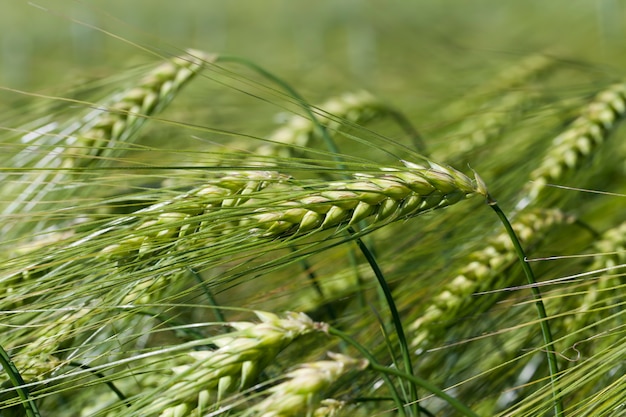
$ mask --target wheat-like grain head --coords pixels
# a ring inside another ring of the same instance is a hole
[[[562,133],[553,139],[552,146],[544,156],[539,166],[530,175],[531,182],[526,189],[526,194],[518,204],[518,209],[523,208],[536,201],[540,194],[547,184],[559,182],[569,173],[575,170],[600,146],[607,140],[618,122],[626,113],[626,83],[616,84],[597,94],[593,101],[583,109],[579,117]]]
[[[430,342],[444,335],[449,325],[450,321],[457,317],[472,313],[475,309],[476,300],[472,299],[472,294],[478,291],[492,289],[497,282],[499,277],[515,262],[517,256],[509,236],[505,231],[490,239],[487,246],[469,255],[467,265],[461,269],[456,277],[443,287],[441,291],[433,297],[428,307],[420,317],[410,325],[410,329],[413,333],[411,346],[418,348],[423,348]],[[537,210],[522,214],[511,224],[523,245],[533,245],[543,238],[550,229],[556,225],[572,222],[573,218],[558,210]]]
[[[20,139],[29,146],[12,158],[12,165],[18,167],[32,166],[46,169],[29,171],[17,178],[0,185],[2,192],[10,197],[7,205],[3,207],[1,215],[7,219],[1,230],[5,237],[19,236],[26,226],[32,231],[36,227],[30,222],[15,223],[10,216],[15,215],[19,216],[37,210],[38,228],[44,228],[46,217],[55,217],[51,211],[63,206],[53,200],[66,200],[76,187],[67,187],[63,184],[76,175],[76,171],[108,165],[110,159],[124,151],[120,143],[130,143],[139,129],[149,117],[164,109],[184,86],[208,63],[214,60],[213,56],[192,49],[188,53],[160,65],[141,80],[138,85],[110,97],[81,119],[55,135],[27,135]],[[87,192],[87,184],[79,188],[83,193]],[[33,161],[33,154],[38,157]]]
[[[158,411],[162,415],[171,415],[172,410],[191,410],[197,407],[206,407],[205,401],[212,400],[220,401],[232,392],[244,390],[256,382],[259,375],[275,358],[279,352],[298,338],[312,332],[326,332],[326,325],[315,322],[302,313],[288,313],[280,317],[272,313],[264,312],[255,312],[262,322],[258,323],[246,322],[231,322],[226,324],[237,331],[216,338],[213,342],[218,348],[212,351],[200,351],[190,352],[186,357],[186,363],[172,369],[171,386],[166,389],[158,387],[161,393],[157,399],[141,408],[141,413],[148,416]]]
[[[345,355],[329,352],[329,360],[306,363],[299,366],[285,375],[285,381],[268,389],[270,395],[252,408],[253,415],[259,417],[297,417],[305,415],[321,415],[325,412],[333,412],[327,406],[334,403],[326,401],[323,405],[322,401],[327,391],[340,377],[349,373],[362,371],[369,366],[368,361],[363,359],[355,359]]]
[[[377,227],[393,221],[406,219],[427,211],[451,205],[479,191],[476,184],[469,178],[455,169],[434,164],[428,167],[406,162],[408,169],[386,169],[379,175],[356,175],[352,181],[331,182],[318,189],[301,188],[295,181],[287,181],[285,176],[276,173],[260,172],[252,174],[232,175],[209,185],[185,194],[185,205],[188,209],[183,212],[170,210],[171,203],[159,203],[142,211],[141,216],[136,216],[141,222],[128,231],[127,237],[103,250],[102,256],[119,258],[140,256],[151,253],[158,245],[191,233],[199,233],[208,227],[223,234],[231,230],[248,230],[251,237],[272,238],[309,234],[325,230],[352,226],[363,220],[370,220],[370,227]],[[249,213],[235,221],[230,216],[220,223],[206,216],[220,214],[221,209],[235,207],[250,208]],[[279,198],[272,199],[272,183],[276,186]],[[299,197],[280,200],[283,195],[299,195]],[[146,219],[145,214],[155,213],[155,217]]]
[[[292,157],[298,148],[304,148],[311,145],[311,141],[318,135],[318,123],[333,132],[340,128],[342,124],[354,124],[363,123],[376,117],[394,112],[394,110],[365,91],[354,93],[346,93],[340,96],[332,98],[314,108],[316,122],[303,116],[294,115],[289,118],[285,125],[276,130],[268,137],[269,143],[265,143],[256,149],[255,154],[265,156]]]
[[[595,242],[592,249],[595,254],[593,261],[588,267],[588,271],[598,271],[598,276],[594,281],[593,285],[585,286],[585,291],[578,296],[566,298],[569,303],[577,303],[572,315],[565,316],[563,323],[563,327],[570,336],[564,341],[566,347],[573,346],[577,342],[594,335],[597,330],[593,329],[581,330],[622,309],[624,305],[624,297],[619,295],[624,291],[624,280],[619,272],[619,268],[623,268],[626,262],[626,222],[608,230]]]
[[[106,151],[114,148],[119,141],[125,141],[133,135],[150,116],[164,109],[184,86],[208,64],[215,61],[217,57],[197,50],[188,50],[187,53],[162,64],[147,75],[134,87],[117,95],[112,103],[102,105],[96,113],[85,120],[83,126],[68,142],[68,146],[64,151],[64,167],[82,167],[90,162],[94,158],[101,158],[106,155]]]
[[[255,209],[253,214],[240,220],[254,236],[277,237],[323,230],[343,225],[351,225],[368,218],[381,223],[408,218],[423,212],[453,204],[478,191],[477,186],[465,175],[451,168],[437,165],[426,167],[407,163],[411,170],[385,169],[381,175],[356,175],[354,180],[328,183],[323,189],[306,191],[299,186],[291,186],[287,176],[267,171],[233,174],[216,180],[211,184],[186,193],[170,202],[157,203],[128,219],[116,220],[115,224],[124,223],[133,219],[144,220],[134,227],[136,233],[121,241],[104,249],[103,254],[115,254],[119,256],[128,256],[136,251],[138,256],[150,250],[153,244],[161,239],[172,237],[181,237],[198,229],[203,223],[183,221],[225,208],[249,205],[254,208],[257,204],[256,193],[262,190],[269,194],[267,187],[272,184],[281,183],[280,192],[284,194],[286,185],[293,193],[305,195],[297,199],[276,202],[272,207]],[[184,201],[184,212],[176,205],[179,201]],[[145,220],[151,213],[156,213],[154,218]],[[99,231],[98,236],[104,235],[103,231]],[[219,225],[226,229],[228,225]]]

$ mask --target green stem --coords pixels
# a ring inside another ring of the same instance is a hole
[[[11,360],[8,354],[0,344],[0,364],[6,371],[9,377],[9,378],[22,402],[22,405],[26,413],[27,417],[42,417],[34,401],[30,396],[27,388],[24,387],[25,383],[16,367]]]
[[[525,261],[526,256],[518,238],[508,219],[497,203],[497,201],[487,194],[487,204],[495,211],[510,237],[515,249],[523,269],[532,292],[539,318],[539,322],[545,347],[548,362],[554,405],[555,417],[563,417],[564,413],[561,395],[560,391],[557,386],[558,365],[552,336],[545,307],[543,302],[541,293],[529,263]]]
[[[126,397],[115,385],[112,381],[106,380],[107,376],[98,371],[94,371],[90,366],[83,364],[79,362],[73,362],[73,361],[69,363],[70,366],[74,366],[88,371],[92,373],[98,378],[102,379],[103,381],[116,395],[127,407],[131,407],[131,405],[128,401]]]
[[[389,286],[385,279],[383,274],[376,261],[373,254],[360,238],[356,238],[356,242],[376,276],[379,285],[384,295],[391,313],[393,325],[397,333],[404,365],[405,371],[408,375],[413,375],[413,367],[407,340],[404,331],[400,316],[394,300]],[[418,399],[417,386],[413,381],[409,387],[411,403],[417,404]],[[419,416],[419,408],[415,408],[416,415]],[[350,229],[350,234],[355,232]]]
[[[318,121],[311,107],[297,91],[286,82],[258,65],[248,60],[238,57],[220,56],[219,60],[223,62],[235,62],[247,66],[273,82],[280,86],[299,102],[298,103],[303,109],[316,126],[316,129],[323,139],[329,151],[333,154],[333,158],[338,164],[338,168],[343,170],[344,166],[337,147],[325,126]],[[398,336],[402,353],[404,365],[407,373],[412,374],[412,365],[408,345],[396,306],[391,294],[391,291],[386,282],[383,275],[372,254],[364,243],[358,238],[357,243],[373,270],[384,293],[392,315],[392,320]],[[418,398],[416,384],[410,384],[410,398],[417,403]],[[416,409],[416,415],[419,416],[419,406]]]
[[[378,363],[374,357],[360,344],[347,334],[337,329],[330,327],[328,331],[331,335],[337,336],[358,350],[369,362],[369,368],[375,371],[380,372],[384,380],[389,384],[388,375],[393,375],[404,379],[410,382],[414,385],[419,386],[445,401],[463,416],[470,417],[480,417],[465,405],[453,397],[447,394],[438,387],[428,381],[411,374],[402,371],[397,369],[388,367]],[[402,408],[398,408],[401,413]]]
[[[196,280],[201,286],[206,295],[210,305],[214,308],[214,312],[217,322],[226,322],[225,318],[213,294],[200,275],[192,268],[187,268]]]
[[[324,300],[323,309],[324,307],[325,312],[329,318],[333,323],[337,321],[338,317],[337,313],[332,303],[327,301],[325,294],[315,273],[305,258],[301,258],[299,261],[302,269],[306,274],[309,281],[320,298],[322,300]],[[295,247],[291,246],[290,247],[294,253],[297,249]]]

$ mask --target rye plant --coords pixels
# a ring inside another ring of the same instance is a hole
[[[624,83],[601,76],[597,66],[543,51],[497,65],[473,87],[449,102],[427,109],[400,106],[374,93],[334,93],[309,103],[307,80],[287,81],[279,65],[193,49],[159,52],[159,64],[83,85],[81,97],[62,91],[44,95],[19,91],[25,115],[2,121],[0,245],[0,416],[310,416],[619,416],[626,412],[624,369],[624,217],[620,207],[623,150],[619,121],[626,111]],[[29,118],[27,109],[50,106],[46,116]]]

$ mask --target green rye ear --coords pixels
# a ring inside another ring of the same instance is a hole
[[[193,417],[548,416],[621,416],[624,412],[624,209],[624,132],[620,122],[626,112],[621,11],[616,2],[504,2],[500,7],[472,2],[386,2],[383,10],[365,2],[311,2],[293,7],[285,2],[132,2],[49,2],[13,2],[0,13],[0,366],[0,416]]]

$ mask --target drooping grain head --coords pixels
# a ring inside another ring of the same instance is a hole
[[[170,202],[158,203],[142,211],[139,223],[134,225],[123,240],[104,249],[101,255],[116,257],[140,256],[151,251],[157,244],[186,235],[202,231],[204,224],[225,234],[230,230],[248,229],[254,237],[282,237],[350,226],[369,218],[373,227],[394,221],[412,217],[421,213],[450,205],[480,191],[475,182],[455,169],[434,164],[428,167],[406,162],[408,169],[385,169],[381,175],[358,175],[351,181],[329,183],[323,188],[310,190],[299,186],[295,180],[286,181],[288,177],[266,171],[238,174],[216,180],[211,184],[187,193],[174,201],[184,201],[189,210],[177,213]],[[231,208],[250,207],[255,214],[242,216],[236,223],[230,216],[223,224],[211,220],[210,216],[219,214],[222,208]],[[277,196],[288,196],[283,200],[273,201],[270,207],[261,208],[256,195],[262,190],[265,199],[272,195],[272,186],[279,186]],[[301,197],[289,200],[290,192]]]
[[[244,221],[254,235],[266,237],[276,237],[305,234],[328,229],[337,229],[354,225],[364,220],[370,220],[370,227],[376,227],[394,221],[413,217],[424,212],[451,205],[479,191],[475,183],[466,176],[453,168],[440,166],[433,163],[430,167],[405,162],[409,170],[385,169],[382,175],[356,175],[354,181],[334,182],[319,190],[312,190],[305,196],[298,199],[277,203],[273,208],[257,209],[258,214]]]
[[[620,83],[612,86],[596,95],[592,102],[583,109],[579,117],[562,133],[553,140],[551,147],[544,156],[540,164],[530,175],[530,182],[526,189],[525,195],[517,205],[517,209],[522,209],[537,200],[548,183],[559,183],[567,175],[579,168],[590,155],[609,138],[617,123],[626,113],[626,84]]]
[[[428,343],[443,336],[451,322],[456,318],[471,314],[476,311],[479,300],[472,296],[475,292],[493,289],[495,285],[500,282],[499,277],[503,276],[510,267],[515,264],[517,256],[510,238],[505,231],[490,238],[486,247],[470,254],[467,265],[460,269],[457,276],[447,284],[430,300],[430,304],[418,319],[411,324],[409,332],[413,332],[412,346],[418,348],[425,348]],[[546,236],[550,229],[557,225],[573,222],[573,217],[569,216],[558,210],[537,210],[522,214],[513,222],[512,226],[522,244],[527,246],[534,245]],[[498,285],[514,285],[514,283],[501,283]]]
[[[285,376],[287,380],[268,389],[271,394],[261,402],[253,407],[254,415],[260,417],[293,417],[309,415],[316,411],[320,413],[333,411],[328,406],[328,399],[325,405],[321,404],[327,390],[342,376],[348,373],[362,371],[369,366],[368,360],[360,359],[355,359],[345,355],[329,352],[330,360],[307,363],[301,365],[292,371],[288,372]]]
[[[326,127],[329,131],[334,132],[343,124],[360,124],[381,115],[395,111],[365,91],[356,93],[347,93],[329,100],[314,108],[314,112],[318,123]],[[303,148],[311,145],[312,140],[318,135],[316,123],[309,118],[295,114],[287,122],[285,126],[281,127],[271,134],[268,138],[271,143],[264,144],[257,148],[255,154],[265,156],[292,157],[297,153],[297,148]]]
[[[214,61],[217,57],[197,50],[189,50],[186,54],[175,58],[159,66],[140,81],[138,85],[120,94],[114,98],[112,103],[106,103],[102,105],[103,109],[91,114],[87,119],[75,137],[70,139],[70,146],[64,152],[64,167],[82,167],[89,164],[93,158],[102,158],[112,151],[118,142],[127,140],[141,127],[148,117],[164,109],[184,86],[208,64]]]
[[[573,313],[566,316],[563,321],[563,328],[569,335],[564,342],[565,347],[573,346],[578,342],[583,341],[587,338],[592,337],[596,334],[596,329],[586,329],[584,328],[622,310],[626,301],[623,296],[624,290],[624,279],[620,272],[626,264],[626,222],[606,231],[594,244],[592,250],[595,255],[592,262],[588,267],[589,272],[598,271],[597,275],[589,280],[591,284],[584,287],[584,292],[577,292],[577,296],[567,296],[566,305]]]
[[[287,313],[282,317],[266,312],[255,312],[261,321],[260,323],[244,322],[231,322],[227,324],[236,331],[213,340],[219,349],[211,351],[197,351],[189,353],[187,363],[176,367],[172,371],[174,375],[172,386],[163,392],[158,400],[141,409],[142,413],[166,412],[177,407],[193,410],[201,399],[209,393],[219,401],[232,392],[241,391],[255,383],[260,374],[275,358],[278,353],[301,336],[313,332],[326,332],[326,324],[313,322],[310,318],[301,313]]]

